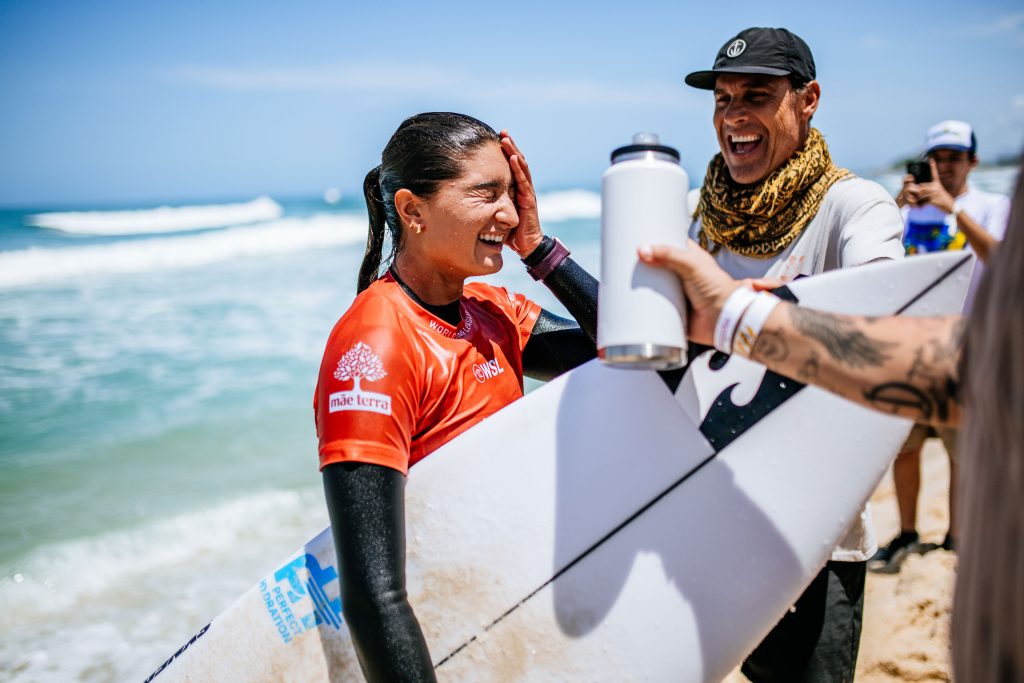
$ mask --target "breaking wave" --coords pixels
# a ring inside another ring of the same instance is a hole
[[[595,219],[600,217],[601,209],[601,198],[599,193],[579,189],[545,193],[538,196],[538,211],[543,222],[556,222],[579,219]]]
[[[112,211],[82,211],[43,213],[30,216],[25,220],[29,225],[59,230],[68,233],[88,235],[113,236],[178,232],[241,225],[279,219],[283,213],[282,207],[271,198],[263,196],[244,203],[174,207],[164,206],[152,209]]]
[[[0,289],[58,281],[81,276],[134,273],[207,265],[243,257],[279,254],[356,243],[365,239],[365,219],[342,215],[319,215],[301,219],[287,219],[254,226],[238,227],[195,235],[155,238],[69,248],[50,248],[38,247],[0,253]]]
[[[43,547],[0,570],[0,598],[4,607],[0,622],[5,637],[0,645],[0,678],[14,682],[142,680],[185,640],[296,549],[299,542],[327,524],[321,493],[315,488],[308,491],[271,491],[224,503],[204,511],[189,513],[128,529]]]

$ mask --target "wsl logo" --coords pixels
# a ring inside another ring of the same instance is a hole
[[[363,411],[391,415],[391,397],[385,394],[361,390],[361,380],[376,381],[384,378],[387,374],[379,357],[364,342],[359,342],[341,357],[333,376],[340,381],[354,380],[353,390],[332,393],[329,397],[329,412],[350,411]]]
[[[473,365],[472,368],[474,376],[478,382],[483,383],[487,380],[497,376],[503,373],[505,368],[500,365],[499,361],[495,358]]]
[[[342,622],[340,597],[329,597],[339,591],[337,570],[332,566],[322,568],[314,556],[308,553],[297,558],[274,573],[272,582],[267,579],[262,580],[259,585],[267,612],[283,642],[287,644],[300,635],[324,623],[339,630]]]

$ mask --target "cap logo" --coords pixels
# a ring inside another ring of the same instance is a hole
[[[733,58],[740,56],[745,50],[747,46],[746,42],[742,39],[736,39],[726,48],[726,57]]]

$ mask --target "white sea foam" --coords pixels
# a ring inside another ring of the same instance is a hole
[[[294,492],[271,491],[225,503],[211,509],[149,523],[137,528],[42,547],[8,567],[0,579],[0,596],[6,608],[0,615],[0,625],[10,626],[11,610],[38,615],[60,614],[128,582],[140,580],[155,573],[201,561],[204,565],[214,557],[244,552],[258,536],[279,536],[279,527],[290,528],[304,516],[314,516],[306,506],[323,507]],[[254,568],[253,582],[270,565]],[[291,538],[291,545],[298,546],[302,539],[297,536]],[[280,559],[272,556],[265,559],[266,564]]]
[[[142,239],[109,244],[64,248],[33,248],[0,253],[0,289],[44,283],[88,275],[136,273],[206,265],[244,257],[280,254],[355,243],[365,239],[365,222],[362,218],[324,214],[304,219],[288,219],[252,226],[231,228],[195,235]]]
[[[244,203],[171,207],[166,206],[143,210],[58,212],[37,214],[29,217],[25,220],[30,225],[78,234],[111,236],[175,232],[232,226],[278,219],[283,215],[282,207],[269,197],[263,196]]]
[[[546,193],[538,195],[538,211],[543,222],[556,222],[577,219],[595,219],[600,217],[601,207],[601,199],[599,193],[578,189]]]
[[[198,629],[271,570],[306,538],[327,524],[320,490],[302,492],[273,491],[133,529],[40,548],[22,561],[3,567],[0,583],[0,669],[10,681],[141,680]]]

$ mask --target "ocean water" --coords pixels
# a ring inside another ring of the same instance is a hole
[[[0,679],[11,681],[141,681],[201,627],[328,522],[318,473],[311,401],[322,351],[329,330],[354,297],[354,281],[364,246],[366,221],[361,198],[345,198],[333,206],[318,198],[288,201],[265,198],[187,206],[113,206],[105,209],[0,211],[0,606]],[[587,189],[542,193],[541,213],[547,231],[563,239],[586,268],[599,271],[599,195]],[[515,256],[506,251],[506,268],[488,280],[527,294],[549,309],[565,313],[547,291],[529,278]],[[1007,192],[1016,174],[1011,170],[977,171],[972,178],[983,188]],[[900,177],[883,175],[879,181],[895,191]]]

